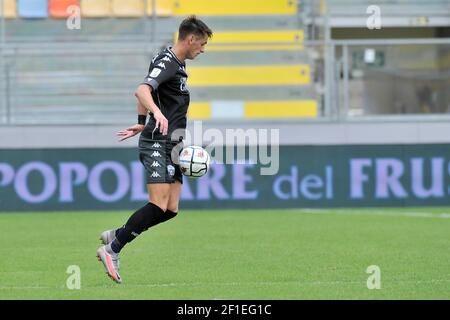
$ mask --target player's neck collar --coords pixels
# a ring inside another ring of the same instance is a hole
[[[172,50],[172,48],[170,45],[168,48],[167,46],[167,50],[170,52],[171,56],[172,54],[173,56],[180,65],[184,66],[186,64],[182,62],[181,62],[176,55]]]

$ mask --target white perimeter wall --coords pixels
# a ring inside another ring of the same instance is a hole
[[[208,121],[202,123],[203,132],[210,129],[217,129],[224,134],[227,129],[240,128],[244,130],[253,129],[279,129],[280,144],[289,145],[335,145],[358,144],[415,144],[438,143],[450,143],[450,120],[442,121],[406,121],[374,122],[368,121],[360,122],[303,122],[299,123],[271,122],[264,121],[250,124],[238,123],[233,127],[224,123]],[[137,146],[137,137],[118,144],[115,134],[118,130],[125,128],[127,124],[123,125],[89,125],[77,126],[73,125],[61,126],[35,126],[31,125],[13,126],[0,126],[0,149],[49,148],[64,148],[133,147]],[[193,123],[189,122],[189,128],[193,128]]]

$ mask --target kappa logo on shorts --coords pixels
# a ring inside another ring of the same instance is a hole
[[[153,157],[161,157],[161,155],[158,151],[154,151],[151,155]]]
[[[157,178],[161,177],[159,173],[155,171],[153,171],[151,175],[152,178]]]
[[[154,161],[151,166],[152,167],[156,168],[157,167],[161,167],[161,165],[156,161]]]
[[[155,142],[152,146],[152,148],[161,148],[161,145],[157,142]]]

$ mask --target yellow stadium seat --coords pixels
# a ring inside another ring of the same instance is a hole
[[[292,101],[250,101],[246,103],[244,113],[246,118],[315,118],[318,114],[317,101],[313,100],[294,100]]]
[[[17,18],[17,9],[16,0],[3,0],[3,10],[1,15],[0,13],[0,16],[4,16],[4,17],[9,19],[13,19]]]
[[[110,0],[81,0],[81,13],[82,17],[95,18],[109,17],[112,15],[112,11],[111,2]]]
[[[175,3],[176,0],[154,0],[155,2],[156,14],[158,16],[172,16],[174,11]],[[152,2],[153,0],[147,0],[147,14],[150,16],[154,15],[153,14],[153,6]]]
[[[213,38],[208,42],[207,49],[209,51],[243,51],[248,50],[252,51],[257,50],[298,50],[303,49],[304,32],[301,30],[281,30],[277,31],[267,30],[262,30],[258,31],[238,31],[214,32]],[[175,39],[177,38],[178,34],[175,34]]]
[[[113,15],[116,17],[143,17],[145,14],[145,4],[144,0],[112,0],[112,7]]]
[[[314,118],[318,116],[318,106],[316,100],[278,100],[274,101],[242,101],[241,106],[242,111],[237,113],[244,115],[242,116],[249,119],[278,118]],[[213,108],[213,102],[195,102],[190,104],[188,111],[188,118],[193,120],[202,119],[221,118],[220,116],[214,115]],[[226,102],[221,102],[225,104],[226,106]],[[232,116],[230,117],[236,117],[236,115]]]
[[[295,15],[297,12],[297,1],[287,0],[175,0],[174,15],[181,16],[193,14],[199,15],[214,16],[245,15],[251,16],[256,15]]]
[[[188,110],[188,118],[193,119],[207,119],[211,118],[211,107],[209,103],[190,103]]]
[[[188,68],[189,79],[187,83],[191,86],[203,87],[208,86],[238,86],[242,85],[246,86],[295,85],[310,84],[310,69],[309,65],[256,65],[254,66],[224,66],[216,67],[210,66],[192,67]]]

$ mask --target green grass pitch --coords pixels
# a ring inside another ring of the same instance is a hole
[[[147,231],[125,248],[121,255],[121,274],[123,281],[122,285],[115,284],[106,276],[102,265],[95,257],[100,232],[108,228],[121,226],[131,212],[0,213],[0,299],[266,299],[270,300],[285,299],[450,299],[450,208],[415,208],[408,209],[260,210],[182,211],[177,218]],[[71,275],[66,272],[70,265],[80,266],[81,274],[81,289],[69,290],[65,283]],[[367,286],[368,277],[367,268],[373,264],[380,268],[381,288],[369,290]]]

